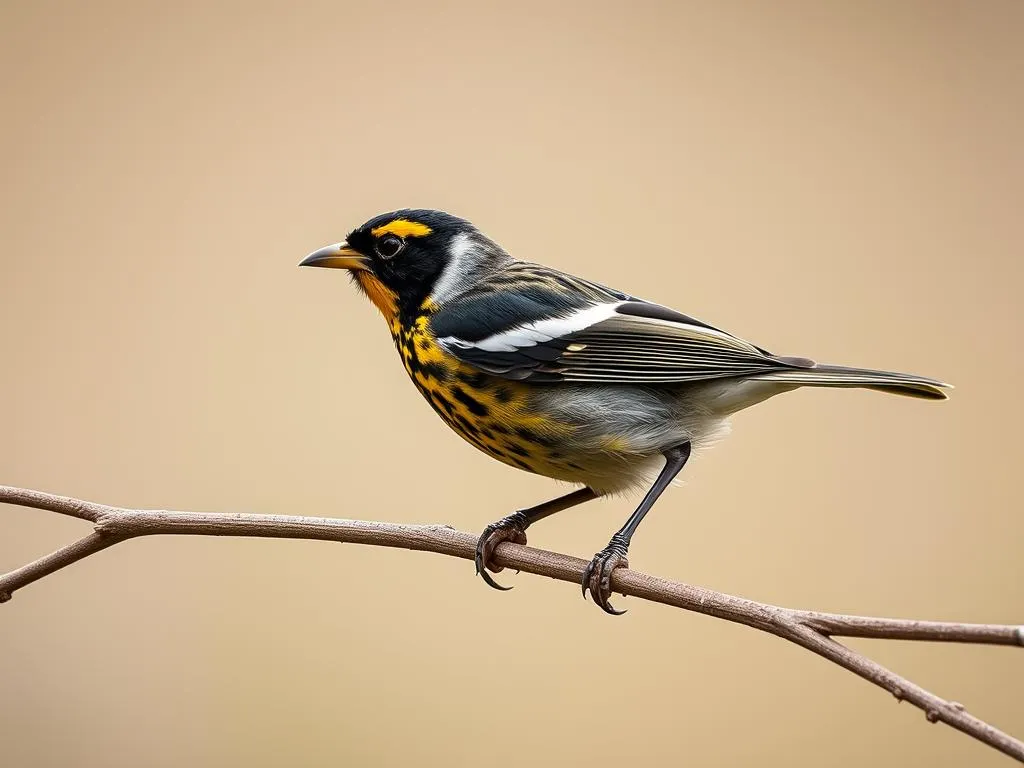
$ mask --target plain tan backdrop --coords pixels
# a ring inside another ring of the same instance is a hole
[[[112,503],[182,509],[316,514],[481,527],[494,518],[562,491],[556,484],[491,462],[447,430],[408,383],[381,320],[341,274],[296,268],[301,257],[379,212],[405,206],[439,207],[469,218],[518,256],[551,264],[676,307],[784,354],[937,375],[957,385],[950,402],[935,404],[862,392],[811,390],[784,396],[736,417],[732,436],[692,466],[640,529],[630,559],[639,569],[793,607],[935,619],[1024,621],[1021,492],[1021,206],[1024,189],[1024,7],[1018,2],[694,2],[682,4],[61,3],[8,0],[0,6],[2,205],[0,209],[0,481]],[[549,765],[1006,765],[1006,759],[809,653],[744,628],[620,597],[628,616],[610,619],[568,585],[521,575],[508,595],[487,590],[467,562],[432,555],[306,542],[155,538],[127,543],[23,590],[0,610],[0,763],[6,766]],[[1024,734],[1024,655],[1010,649],[860,641],[879,660],[1018,736]],[[617,498],[565,513],[531,530],[532,544],[589,557],[623,521],[635,500]],[[0,569],[15,567],[85,532],[79,522],[17,508],[0,509]]]

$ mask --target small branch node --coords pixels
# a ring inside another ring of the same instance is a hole
[[[127,525],[119,512],[115,511],[103,512],[95,518],[93,528],[95,532],[104,536],[116,536],[125,532],[125,528],[130,528],[130,524]]]
[[[940,714],[938,710],[931,709],[926,711],[926,719],[931,723],[937,723],[940,718]]]
[[[112,533],[116,523],[116,518],[110,515],[105,514],[98,517],[94,523],[93,530],[97,533],[104,535],[108,535]]]

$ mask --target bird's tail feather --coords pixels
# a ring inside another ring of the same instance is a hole
[[[864,388],[906,396],[938,400],[947,399],[946,390],[952,386],[937,380],[910,374],[819,364],[811,367],[777,371],[750,378],[763,381],[774,381],[806,386],[843,387]]]

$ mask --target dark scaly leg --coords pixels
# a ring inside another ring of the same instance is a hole
[[[504,591],[513,588],[500,585],[487,573],[488,569],[498,573],[503,567],[491,565],[490,560],[495,548],[503,541],[511,541],[521,544],[527,544],[525,531],[532,524],[548,516],[596,498],[598,494],[587,487],[586,487],[527,509],[517,511],[510,515],[487,526],[478,540],[475,557],[476,571],[489,586]]]
[[[626,612],[614,609],[608,602],[611,594],[610,576],[616,567],[628,567],[627,553],[632,536],[642,520],[674,478],[680,472],[690,456],[691,444],[688,442],[664,452],[666,460],[665,466],[640,504],[623,526],[611,539],[606,547],[597,553],[585,570],[582,581],[582,590],[585,598],[589,588],[594,601],[608,614],[619,615]]]

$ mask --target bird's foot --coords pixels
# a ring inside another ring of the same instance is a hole
[[[621,615],[627,611],[615,609],[609,602],[611,594],[611,576],[615,568],[628,566],[627,554],[628,550],[628,542],[616,534],[605,548],[596,554],[585,570],[582,581],[582,590],[584,598],[589,590],[595,603],[606,612],[613,615]]]
[[[529,524],[526,515],[521,512],[516,512],[487,526],[482,533],[478,541],[475,554],[476,573],[481,576],[488,585],[496,589],[504,591],[511,590],[511,586],[503,586],[495,581],[487,571],[500,572],[504,567],[491,564],[491,558],[496,547],[503,542],[510,541],[520,544],[527,544],[527,539],[525,531]]]

